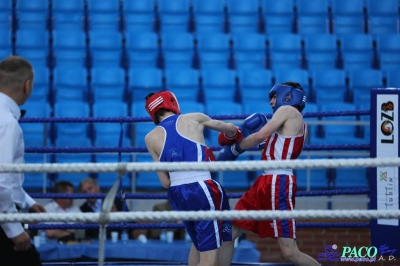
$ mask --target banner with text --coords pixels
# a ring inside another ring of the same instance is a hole
[[[371,120],[370,128],[371,130],[371,158],[388,158],[399,157],[399,103],[400,89],[387,88],[389,89],[375,89],[371,90]],[[399,167],[377,167],[370,170],[371,175],[370,180],[371,187],[370,204],[370,209],[385,210],[399,210]],[[400,242],[396,239],[389,236],[400,235],[399,219],[378,219],[376,220],[371,220],[371,242],[373,246],[387,245],[396,248],[395,257],[400,256]]]

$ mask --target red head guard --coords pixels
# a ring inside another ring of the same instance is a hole
[[[161,91],[163,92],[159,92],[155,93],[146,99],[145,107],[147,111],[156,125],[159,123],[156,119],[155,115],[157,111],[161,109],[165,109],[171,111],[176,114],[180,114],[180,111],[178,102],[175,96],[172,92],[168,91]]]

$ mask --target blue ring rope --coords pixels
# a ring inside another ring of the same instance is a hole
[[[369,228],[371,223],[367,222],[314,222],[301,222],[296,224],[296,228]],[[175,223],[173,224],[160,223],[160,224],[153,223],[149,224],[135,223],[111,223],[113,224],[108,224],[106,228],[110,230],[115,229],[184,229],[184,225]],[[89,223],[87,224],[29,224],[27,229],[36,230],[61,229],[98,229],[101,227],[97,224],[93,223]]]
[[[341,195],[354,195],[369,194],[370,190],[369,188],[361,188],[359,189],[337,189],[327,190],[305,191],[300,191],[296,193],[296,197],[324,196]],[[101,198],[105,198],[106,194],[91,194],[77,193],[73,194],[61,193],[28,193],[33,198],[47,198],[80,199]],[[121,199],[121,198],[128,199],[167,199],[166,193],[150,194],[137,194],[128,193],[121,195],[116,195],[116,198]],[[244,193],[228,193],[227,196],[231,199],[236,198],[240,198]]]
[[[152,122],[151,117],[96,117],[74,118],[53,117],[51,118],[23,118],[18,121],[24,123],[48,123],[46,122],[55,123],[110,123],[117,122],[121,123],[144,122]],[[308,118],[315,117],[319,118],[322,117],[345,116],[355,116],[353,115],[363,116],[370,115],[370,110],[359,110],[355,111],[341,111],[319,112],[305,112],[302,117]],[[247,114],[243,115],[211,115],[210,117],[214,119],[224,120],[243,119],[247,118],[251,114]],[[265,114],[267,118],[271,118],[273,114]]]
[[[148,153],[147,147],[27,147],[25,150],[26,153],[107,153],[111,152],[126,153],[130,153],[134,152],[141,153]],[[345,144],[343,145],[305,145],[303,150],[307,151],[324,150],[370,150],[370,144]],[[210,148],[214,151],[218,151],[223,148],[219,146],[211,146]]]

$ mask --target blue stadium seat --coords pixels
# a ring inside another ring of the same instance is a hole
[[[120,144],[120,139],[121,137],[121,147],[127,147],[131,146],[131,140],[129,135],[131,124],[107,123],[93,124],[93,133],[94,145],[98,147],[118,147]],[[102,102],[94,103],[93,106],[94,117],[126,117],[128,112],[126,104],[118,102],[112,101],[104,101]],[[130,160],[129,155],[123,153],[122,157],[122,161],[126,161]],[[107,157],[104,153],[104,158],[110,158],[117,154],[111,155],[107,153]]]
[[[380,68],[381,70],[400,69],[400,34],[381,34],[376,37],[376,44],[379,61]]]
[[[64,101],[65,100],[69,100],[88,101],[89,97],[88,82],[88,74],[86,69],[82,67],[81,68],[77,67],[74,68],[65,66],[67,67],[56,67],[54,70],[54,76],[53,80],[54,84],[53,93],[53,99],[55,103]]]
[[[12,31],[6,28],[0,28],[0,37],[3,41],[0,45],[0,54],[1,58],[4,58],[12,54]]]
[[[332,69],[337,68],[338,64],[338,52],[337,39],[335,35],[325,34],[314,34],[310,35],[304,36],[304,40],[305,60],[308,70],[323,69]]]
[[[253,100],[249,102],[250,101],[243,102],[243,106],[244,114],[249,115],[250,115],[257,112],[257,113],[272,114],[272,108],[269,107],[270,99],[268,98],[262,98],[264,99]]]
[[[89,34],[89,45],[91,60],[91,67],[122,67],[122,44],[123,38],[121,33],[114,31],[94,31]]]
[[[105,123],[99,127],[95,127],[94,130],[96,136],[93,142],[95,146],[100,147],[118,147],[120,143],[120,129],[119,125],[107,124],[107,127]],[[121,147],[128,147],[132,146],[131,143],[131,139],[127,135],[130,130],[128,126],[124,126],[123,129],[122,134],[124,134],[121,141]],[[104,156],[106,158],[109,158],[114,156]],[[122,157],[127,158],[127,154]],[[126,162],[126,159],[122,160]],[[100,156],[98,157],[104,157]],[[102,130],[97,130],[100,129]]]
[[[66,30],[56,30],[52,32],[53,42],[53,47],[56,52],[60,49],[85,50],[86,50],[86,35],[85,33],[80,31]]]
[[[199,102],[185,101],[181,101],[178,99],[181,112],[184,113],[196,112],[205,113],[205,108],[204,104]]]
[[[30,49],[48,49],[49,45],[49,41],[48,34],[46,31],[40,30],[20,30],[16,32],[16,48],[17,50]]]
[[[346,79],[346,73],[342,70],[333,69],[331,70],[315,70],[311,72],[310,76],[312,80],[313,88],[313,92],[315,96],[316,103],[319,104],[335,101],[341,103],[345,102],[347,94]]]
[[[44,103],[40,101],[30,100],[30,99],[24,103],[20,108],[25,110],[27,111],[24,117],[29,118],[45,118],[50,117],[51,113],[51,109],[49,104],[48,103]],[[38,123],[21,123],[21,127],[25,127],[25,125],[29,125],[30,126],[26,126],[26,131],[30,131],[28,130],[33,129],[36,130],[39,126],[39,128],[43,126],[42,124]],[[38,127],[35,125],[39,125]],[[42,132],[41,129],[40,132]]]
[[[106,100],[95,102],[92,107],[93,109],[93,117],[124,117],[128,116],[128,108],[127,104],[119,101],[115,101],[107,99]]]
[[[233,70],[225,69],[206,69],[201,72],[203,89],[204,96],[204,100],[207,105],[211,102],[214,102],[222,100],[225,101],[234,101],[235,97],[236,89],[236,74]]]
[[[34,70],[34,88],[30,96],[29,101],[36,101],[44,103],[47,103],[49,98],[50,75],[50,72],[48,68],[43,68],[39,67]]]
[[[206,113],[211,116],[216,115],[238,115],[243,114],[243,109],[241,104],[230,101],[218,101],[218,104],[207,104],[205,105],[206,109]]]
[[[332,25],[333,31],[336,35],[347,34],[361,33],[365,33],[364,8],[364,0],[354,0],[350,1],[346,0],[333,0],[332,3]]]
[[[295,5],[297,9],[297,32],[303,34],[329,33],[329,10],[330,4],[329,0],[321,0],[316,4],[310,1],[306,0],[295,0]]]
[[[399,4],[397,0],[385,0],[379,1],[369,0],[365,0],[366,4],[367,17],[368,23],[368,31],[370,34],[399,33]]]
[[[224,6],[224,0],[193,0],[192,3],[193,14],[194,20],[195,32],[198,33],[210,32],[223,33],[225,29],[224,28],[225,21]]]
[[[230,36],[221,32],[205,32],[197,34],[197,48],[199,64],[199,68],[203,69],[208,68],[216,67],[217,68],[228,68],[230,64],[230,58],[231,54],[230,49]]]
[[[74,67],[78,66],[83,67],[88,67],[87,58],[86,35],[83,31],[65,30],[55,30],[53,33],[53,49],[54,67]]]
[[[55,163],[88,163],[93,162],[92,155],[84,153],[59,153],[55,155]],[[75,141],[71,142],[71,137],[66,137],[62,139],[59,139],[57,143],[56,142],[57,147],[68,147],[72,148],[79,147],[90,147],[90,140],[86,138],[77,138],[76,139],[74,135],[74,140]],[[76,187],[78,186],[80,181],[88,175],[87,173],[58,173],[57,176],[58,180],[67,180],[71,182]]]
[[[124,28],[126,33],[135,32],[145,31],[150,32],[154,31],[155,27],[156,16],[155,11],[155,2],[146,0],[138,0],[132,1],[126,0],[122,2],[122,8],[124,23]]]
[[[74,141],[74,145],[78,145],[75,147],[79,147],[77,142],[80,139],[85,139],[79,145],[84,147],[90,144],[85,140],[88,139],[88,125],[84,123],[58,123],[55,127],[55,142],[59,144],[67,145],[71,143],[71,139],[75,140]],[[62,101],[54,103],[54,117],[74,118],[79,117],[89,117],[89,104],[85,102],[81,101],[75,101],[69,100],[67,101]],[[65,144],[61,141],[65,140]],[[69,141],[66,140],[69,138]]]
[[[131,112],[131,116],[134,117],[147,117],[151,122],[151,119],[145,108],[144,103],[145,99],[143,97],[143,105],[141,104],[136,103],[136,102],[131,104],[130,108]],[[183,102],[179,102],[180,108],[182,103]]]
[[[241,191],[249,189],[251,184],[250,183],[250,172],[242,171],[225,171],[223,172],[219,172],[218,179],[217,179],[220,184],[227,190],[239,190]],[[246,155],[244,154],[240,156],[239,156],[237,160],[235,161],[248,161],[252,160],[250,155]]]
[[[156,172],[136,172],[136,189],[148,191],[151,190],[165,190],[162,186],[160,181]],[[153,160],[150,154],[138,154],[137,153],[135,162],[146,163],[151,163],[154,161]]]
[[[259,5],[258,0],[248,0],[244,1],[238,0],[226,0],[227,13],[229,24],[229,29],[230,33],[247,32],[251,32],[255,33],[259,32],[259,11],[258,13]]]
[[[135,123],[132,127],[133,131],[134,129],[133,141],[133,146],[138,147],[145,147],[145,137],[155,126],[153,122],[148,122],[150,123]]]
[[[309,185],[310,190],[312,190],[327,189],[328,187],[327,173],[327,169],[298,169],[294,172],[296,177],[297,185],[298,190],[305,190],[309,187],[306,186]]]
[[[37,147],[48,146],[51,144],[50,135],[50,124],[44,123],[19,123],[22,129],[24,134],[25,144],[26,147]],[[50,117],[51,109],[48,103],[33,101],[35,100],[28,100],[24,105],[20,107],[28,112],[25,115],[26,118],[46,118]]]
[[[271,71],[266,69],[259,68],[257,69],[242,69],[238,70],[238,77],[239,87],[241,99],[243,104],[252,104],[253,101],[257,101],[261,98],[269,102],[269,88],[272,88],[272,75]]]
[[[84,3],[80,0],[70,0],[66,1],[52,1],[52,10],[51,8],[52,16],[52,24],[51,28],[54,30],[64,30],[79,31],[83,31],[86,29],[84,9],[85,8]]]
[[[134,68],[153,67],[158,67],[159,52],[158,37],[156,33],[152,32],[143,32],[145,31],[137,32],[133,32],[131,31],[126,33],[126,47],[128,59],[128,64],[130,69]]]
[[[199,98],[199,89],[200,91],[199,82],[199,76],[200,76],[198,71],[193,69],[166,69],[165,74],[166,90],[172,91],[175,95],[179,101],[189,101],[196,102]]]
[[[363,140],[357,137],[357,127],[352,123],[356,121],[356,116],[333,116],[331,117],[323,117],[322,120],[331,122],[336,121],[336,123],[331,124],[323,125],[324,136],[325,140],[337,144],[361,144]],[[348,103],[337,103],[329,102],[320,107],[322,112],[343,111],[356,111],[356,106],[352,104]]]
[[[161,70],[156,68],[139,68],[135,69],[130,69],[128,74],[129,76],[129,91],[131,95],[131,102],[134,103],[144,104],[145,98],[149,93],[154,93],[163,90],[163,75]]]
[[[386,87],[399,88],[400,88],[400,75],[398,75],[398,69],[391,69],[393,70],[388,70],[386,74]]]
[[[314,102],[313,96],[313,92],[311,90],[309,79],[310,79],[309,74],[309,72],[303,69],[279,69],[275,71],[274,70],[273,75],[275,79],[275,84],[279,84],[279,83],[291,81],[298,82],[302,87],[306,93],[307,98],[307,102]]]
[[[87,0],[88,27],[90,31],[101,31],[105,30],[117,31],[117,32],[121,30],[120,1],[107,1]]]
[[[95,146],[102,147],[106,146],[115,147],[119,146],[119,141],[120,137],[122,137],[122,146],[130,146],[130,139],[125,137],[129,131],[130,125],[125,123],[121,125],[122,124],[116,123],[97,123],[93,125],[94,140]],[[120,101],[108,100],[104,100],[93,103],[93,117],[106,117],[110,118],[127,117],[128,115],[128,104]],[[120,136],[121,132],[122,136]]]
[[[370,123],[370,115],[364,115],[359,118],[362,122],[363,121],[368,123],[365,125],[361,125],[359,135],[362,137],[364,145],[365,144],[370,144],[371,142],[370,137],[370,133],[371,127],[369,123]],[[366,103],[358,106],[358,110],[370,110],[370,103]],[[400,85],[400,82],[399,83]]]
[[[263,17],[265,33],[269,35],[270,34],[283,33],[293,33],[294,29],[295,17],[294,4],[293,0],[282,0],[278,1],[272,0],[261,0],[261,9]]]
[[[314,121],[320,120],[316,117],[305,117],[304,120],[307,124],[307,144],[311,143],[311,140],[320,137],[322,137],[322,129],[321,125],[317,125]],[[309,103],[307,100],[306,106],[302,113],[305,115],[305,114],[310,113],[314,113],[319,112],[319,108],[317,104],[313,103]],[[311,121],[314,123],[309,123],[307,122]]]
[[[369,69],[373,67],[373,39],[371,35],[367,34],[352,34],[350,35],[344,35],[340,37],[340,47],[342,58],[342,65],[345,70],[362,69]]]
[[[287,33],[289,34],[275,34],[268,37],[269,47],[269,63],[272,70],[280,69],[297,68],[302,68],[303,63],[302,54],[302,41],[300,35]]]
[[[35,1],[27,0],[17,0],[16,3],[16,16],[18,28],[20,30],[40,30],[44,31],[48,29],[49,11],[49,0],[39,0]]]
[[[158,0],[158,11],[160,22],[160,28],[161,28],[160,32],[188,32],[189,26],[189,17],[190,13],[189,10],[190,6],[189,1],[185,0]]]
[[[266,40],[264,35],[256,33],[237,33],[233,35],[232,39],[233,43],[233,55],[236,69],[249,68],[266,68],[266,58],[267,54],[266,45]]]
[[[24,177],[23,188],[27,191],[39,191],[43,190],[43,187],[47,188],[48,190],[49,186],[49,182],[47,182],[47,178],[48,178],[46,173],[24,173]],[[25,153],[24,156],[25,163],[30,164],[37,164],[50,163],[50,159],[49,155],[43,154]],[[36,147],[40,146],[42,145],[38,145]]]
[[[161,46],[163,59],[164,69],[173,68],[189,68],[193,67],[194,55],[194,38],[192,34],[185,32],[163,32],[161,36]]]
[[[0,58],[5,58],[12,55],[12,50],[7,48],[0,48]]]
[[[47,32],[43,30],[20,30],[16,32],[15,37],[16,38],[15,45],[16,54],[20,56],[24,57],[30,61],[34,68],[41,67],[49,67],[48,57],[49,59],[49,37]]]
[[[336,172],[336,181],[335,188],[339,189],[358,188],[367,188],[369,187],[368,176],[368,169],[364,167],[363,168],[359,168],[355,167],[357,168],[337,168],[335,172]],[[337,156],[336,159],[360,159],[353,156]]]
[[[0,29],[5,30],[11,31],[13,26],[13,15],[12,17],[13,1],[11,0],[2,0],[4,1],[0,1]]]
[[[114,184],[118,177],[118,174],[114,173],[98,173],[97,176],[98,183],[101,190],[104,190],[109,191]],[[132,188],[131,181],[131,173],[126,173],[123,177],[120,182],[120,186],[122,186],[122,189],[130,190]],[[99,157],[99,159],[95,161],[97,162],[102,163],[111,163],[116,162],[113,160],[115,156],[109,157],[107,155],[103,155],[101,156],[106,156],[108,157]]]
[[[353,95],[353,103],[358,106],[370,103],[370,96],[371,92],[370,92],[372,88],[380,88],[384,87],[383,84],[383,76],[382,72],[378,70],[371,69],[369,70],[354,70],[349,72],[349,86],[351,91]]]
[[[116,67],[96,67],[91,70],[92,84],[92,92],[94,101],[103,100],[109,100],[113,99],[122,102],[125,98],[125,72],[122,68]]]
[[[376,35],[385,33],[388,34],[398,34],[399,30],[398,21],[400,20],[395,16],[388,16],[390,17],[382,16],[369,16],[368,21],[368,33]]]

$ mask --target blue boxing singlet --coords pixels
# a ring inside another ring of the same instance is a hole
[[[163,148],[159,160],[161,162],[195,162],[216,161],[212,152],[206,145],[189,139],[181,135],[177,130],[177,125],[180,115],[172,115],[160,122],[158,126],[161,126],[165,131],[164,147]],[[170,172],[171,186],[194,182],[201,180],[206,180],[211,179],[210,171],[176,171],[174,172]]]
[[[211,179],[211,175],[209,171],[174,171],[169,173],[171,184],[168,190],[168,198],[173,209],[179,211],[193,211],[206,210],[211,211],[230,210],[229,203],[226,193],[221,185],[217,182]],[[215,158],[211,150],[204,144],[189,139],[183,136],[178,132],[177,127],[180,115],[171,115],[160,122],[158,126],[163,127],[165,134],[164,145],[159,160],[161,162],[201,162],[214,161]],[[232,225],[230,221],[212,220],[213,221],[182,221],[195,246],[200,252],[218,249],[223,241],[232,241]]]

